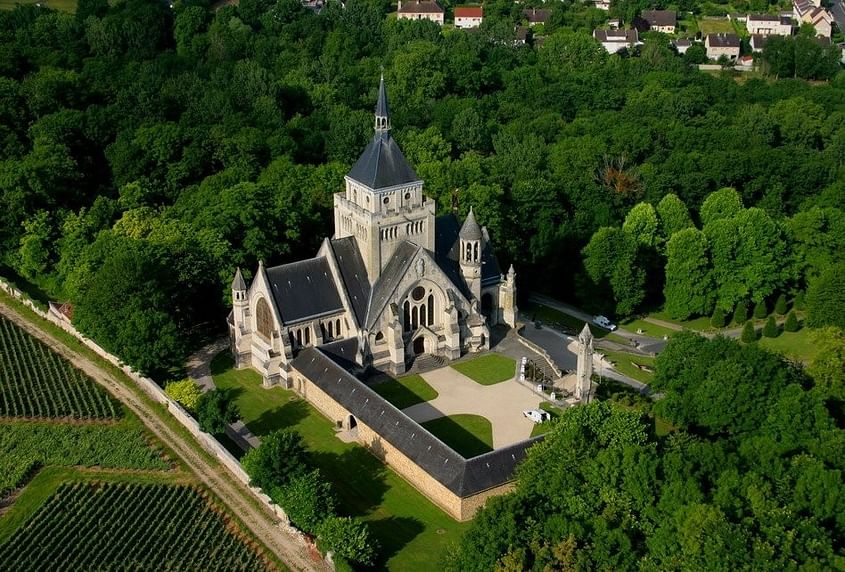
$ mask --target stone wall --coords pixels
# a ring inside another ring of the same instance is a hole
[[[47,312],[39,308],[21,292],[0,277],[0,289],[18,300],[41,317],[56,325],[73,336],[99,356],[118,368],[131,380],[143,390],[145,394],[156,402],[165,405],[168,411],[182,426],[186,428],[206,452],[210,454],[229,470],[232,475],[247,487],[258,501],[266,506],[278,517],[280,529],[294,537],[301,543],[303,550],[310,550],[311,546],[302,533],[291,526],[287,517],[283,510],[258,488],[249,486],[250,479],[237,459],[211,435],[201,430],[196,420],[177,403],[171,399],[155,381],[139,374],[90,339],[79,333],[66,317],[58,311],[57,306],[51,303]]]

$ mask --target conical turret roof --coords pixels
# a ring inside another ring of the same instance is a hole
[[[386,91],[383,74],[381,75],[377,102],[375,112],[376,118],[380,117],[389,118],[390,114]]]
[[[472,207],[471,207],[466,219],[460,231],[459,237],[464,240],[482,240],[482,231],[475,217]]]
[[[583,328],[579,336],[579,341],[586,342],[593,339],[592,333],[588,323],[585,323]]]
[[[238,266],[232,285],[232,289],[241,291],[247,289],[246,285],[241,272],[240,268]]]

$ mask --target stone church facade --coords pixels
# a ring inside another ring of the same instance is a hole
[[[357,339],[355,362],[361,369],[373,368],[400,375],[419,354],[432,354],[450,360],[467,353],[489,349],[491,325],[515,326],[517,313],[515,273],[512,266],[505,276],[500,271],[489,232],[478,224],[472,209],[461,225],[454,214],[436,217],[434,201],[424,196],[424,184],[414,172],[391,135],[390,115],[384,83],[382,78],[376,108],[374,137],[345,178],[345,190],[334,195],[334,237],[325,239],[314,258],[269,268],[260,263],[251,284],[247,286],[239,269],[232,285],[233,310],[228,319],[237,366],[254,368],[262,374],[266,386],[281,384],[290,387],[291,362],[301,350],[343,340]]]

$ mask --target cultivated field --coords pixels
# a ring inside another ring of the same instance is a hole
[[[6,569],[23,572],[29,570],[208,570],[233,571],[264,570],[268,567],[259,556],[194,487],[186,486],[97,483],[62,485],[44,504],[8,541],[0,546],[0,561]]]
[[[0,417],[56,418],[65,417],[76,419],[106,419],[119,417],[121,413],[120,405],[102,388],[43,344],[4,318],[0,316]]]

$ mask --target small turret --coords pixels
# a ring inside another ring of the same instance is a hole
[[[247,294],[247,287],[242,275],[240,268],[238,266],[232,284],[232,296],[233,304],[236,305],[240,302],[245,302]]]
[[[481,228],[476,220],[472,207],[459,233],[460,251],[460,266],[462,274],[473,295],[478,301],[481,297],[481,266],[482,240],[483,236]]]

